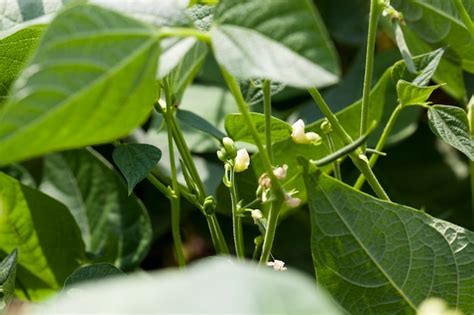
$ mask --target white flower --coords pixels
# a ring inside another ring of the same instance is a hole
[[[273,173],[278,180],[282,180],[286,178],[287,175],[288,165],[285,164],[273,170]]]
[[[258,209],[255,209],[251,210],[251,216],[255,223],[257,223],[257,221],[262,219],[263,217],[263,213]]]
[[[300,206],[302,202],[303,201],[299,198],[296,198],[292,196],[297,193],[299,192],[294,190],[288,193],[285,193],[285,201],[286,205],[290,208],[296,208]]]
[[[248,169],[248,168],[250,164],[250,157],[246,149],[245,148],[243,149],[239,149],[236,156],[235,160],[234,169],[235,172],[242,172]]]
[[[417,313],[419,315],[461,315],[461,313],[454,309],[450,309],[446,302],[440,298],[432,297],[423,301],[419,307]]]
[[[315,132],[311,132],[305,133],[305,125],[303,121],[304,120],[298,119],[292,126],[292,132],[291,136],[294,142],[298,144],[312,144],[310,143],[316,144],[320,142],[321,141],[321,137],[316,133]]]
[[[267,266],[269,266],[273,267],[274,270],[279,271],[286,271],[287,269],[284,262],[280,260],[276,260],[276,259],[272,262],[267,262]]]

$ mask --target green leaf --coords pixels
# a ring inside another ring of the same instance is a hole
[[[44,35],[34,57],[13,86],[11,98],[0,111],[0,164],[5,164],[57,150],[107,142],[127,134],[135,127],[142,123],[149,114],[155,99],[155,91],[154,80],[159,47],[155,31],[142,23],[93,5],[76,5],[64,11],[53,21]],[[62,126],[67,120],[67,127]]]
[[[128,196],[126,187],[119,174],[115,172],[109,163],[93,150],[76,150],[49,155],[45,157],[42,182],[40,185],[40,189],[68,206],[80,228],[88,253],[92,254],[91,259],[95,262],[109,262],[124,270],[130,270],[138,266],[148,252],[152,235],[150,220],[146,210],[140,201],[135,196]]]
[[[66,280],[64,284],[64,289],[70,289],[86,282],[96,281],[105,279],[111,277],[123,276],[125,273],[113,265],[106,263],[99,263],[81,267],[74,271]]]
[[[203,118],[192,112],[187,110],[177,110],[176,115],[177,119],[184,125],[190,126],[207,134],[212,136],[220,142],[226,135],[220,130]]]
[[[312,250],[318,282],[326,287],[336,301],[350,313],[369,313],[380,314],[403,313],[415,313],[418,305],[427,297],[439,297],[445,299],[450,305],[468,313],[474,311],[474,276],[472,272],[474,265],[474,234],[458,226],[432,217],[420,211],[390,202],[382,201],[364,193],[355,190],[349,186],[317,171],[308,168],[308,162],[303,161],[305,182],[308,192],[312,226]]]
[[[211,32],[214,51],[217,61],[236,77],[243,80],[260,78],[282,83],[291,86],[301,88],[322,87],[337,83],[339,74],[339,66],[335,51],[320,17],[312,3],[308,0],[277,1],[273,0],[251,0],[247,1],[233,0],[221,0],[217,6],[214,18],[216,23]]]
[[[264,99],[263,84],[263,80],[259,79],[253,80],[245,80],[239,82],[240,88],[245,100],[248,105],[253,105],[261,103]],[[282,91],[286,87],[282,84],[277,82],[270,82],[270,92],[271,96],[275,95]]]
[[[151,170],[159,161],[162,155],[161,151],[156,147],[148,144],[132,143],[130,144],[122,144],[115,148],[113,152],[113,160],[124,176],[128,185],[128,194],[131,194],[135,186],[147,176]]]
[[[469,32],[460,18],[455,5],[453,1],[433,0],[396,0],[391,2],[395,8],[403,13],[407,26],[415,32],[419,38],[433,47],[450,47],[446,54],[455,60],[466,70],[470,72],[474,72],[474,46]],[[471,0],[465,0],[466,7],[471,18],[474,19],[474,2]]]
[[[58,314],[74,312],[113,313],[126,313],[130,314],[141,313],[166,314],[176,313],[189,314],[285,314],[340,314],[341,312],[327,297],[322,290],[316,288],[313,280],[291,270],[280,274],[266,268],[256,269],[256,265],[245,262],[239,262],[225,258],[214,258],[201,261],[183,271],[169,270],[152,274],[144,280],[139,274],[105,281],[80,287],[82,293],[69,296],[65,294],[45,308],[39,308],[37,314]],[[127,298],[123,296],[125,287],[127,292]]]
[[[60,288],[69,274],[75,270],[84,259],[84,245],[77,225],[67,208],[62,204],[37,190],[24,186],[16,180],[0,172],[0,251],[10,252],[16,248],[19,253],[18,261],[17,278],[22,284],[29,298],[34,301],[44,298]],[[22,290],[16,293],[25,298]]]
[[[418,72],[414,73],[408,71],[405,62],[401,61],[397,62],[392,68],[392,78],[395,83],[402,79],[411,82],[419,86],[426,86],[429,82],[432,77],[435,73],[438,66],[444,53],[444,49],[438,49],[425,54],[414,57],[413,61]]]
[[[226,117],[225,126],[227,133],[234,141],[241,141],[253,144],[255,144],[251,133],[245,122],[244,117],[240,114],[231,114]],[[291,125],[279,119],[272,117],[271,122],[272,122],[271,131],[273,143],[287,139],[291,136],[292,129]],[[265,143],[265,118],[263,114],[259,113],[251,113],[251,118],[257,130],[261,140]]]
[[[428,111],[429,125],[431,130],[444,141],[452,146],[462,152],[474,162],[474,140],[470,135],[469,128],[469,124],[466,112],[462,109],[454,106],[439,105],[435,105],[430,107]]]
[[[420,86],[403,80],[399,80],[397,84],[397,89],[398,99],[401,105],[404,106],[423,104],[426,102],[434,90],[436,90],[440,85],[430,86]]]
[[[24,29],[4,38],[0,39],[0,50],[2,53],[2,57],[0,60],[0,109],[2,104],[8,96],[10,87],[20,72],[23,68],[34,49],[43,30],[43,27],[36,26],[38,27],[31,27]]]
[[[15,282],[17,265],[18,255],[18,250],[14,249],[0,264],[0,287],[2,290],[0,297],[0,310],[4,309],[11,301],[15,295]]]

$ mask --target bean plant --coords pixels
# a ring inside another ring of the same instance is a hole
[[[0,309],[7,314],[112,313],[373,314],[470,314],[474,312],[474,233],[474,144],[474,0],[200,0],[33,0],[0,0],[0,284]],[[208,248],[205,254],[195,254],[198,246]],[[157,272],[144,271],[166,266],[172,268]],[[201,256],[214,256],[194,263]]]

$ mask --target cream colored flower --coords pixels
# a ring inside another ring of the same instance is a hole
[[[321,142],[321,138],[317,133],[313,132],[309,132],[305,133],[305,125],[303,121],[304,120],[298,119],[292,126],[292,132],[291,136],[294,142],[300,144],[317,144]]]
[[[288,165],[285,164],[273,170],[273,173],[278,180],[282,180],[286,178],[288,169]]]
[[[267,266],[271,266],[276,271],[286,271],[287,269],[284,262],[280,260],[276,260],[276,259],[272,262],[267,262]]]
[[[246,149],[245,148],[243,149],[239,149],[236,156],[234,166],[234,171],[237,172],[242,172],[248,169],[248,168],[250,164],[250,157]]]

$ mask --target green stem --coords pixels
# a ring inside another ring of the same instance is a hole
[[[372,188],[376,194],[380,199],[386,200],[390,200],[388,196],[381,185],[370,167],[367,159],[363,151],[359,148],[349,154],[349,156],[354,164],[365,177]],[[323,114],[324,114],[345,145],[350,145],[353,141],[353,140],[340,123],[337,118],[333,113],[319,92],[316,88],[313,88],[308,90],[311,95]]]
[[[269,259],[275,235],[279,214],[285,195],[280,183],[273,173],[273,169],[272,164],[267,152],[264,147],[257,130],[251,118],[248,106],[243,97],[238,84],[234,77],[221,66],[221,71],[228,87],[235,99],[239,109],[245,121],[246,125],[249,129],[252,135],[254,141],[258,149],[267,175],[270,179],[272,184],[272,198],[273,200],[269,212],[269,216],[272,220],[269,219],[268,227],[264,239],[262,253],[260,260],[261,263],[266,263]]]
[[[360,136],[364,135],[367,131],[369,122],[368,122],[370,99],[370,91],[372,83],[374,56],[376,37],[377,28],[378,20],[380,12],[380,7],[379,0],[371,0],[369,18],[369,23],[367,41],[365,71],[363,87],[363,93],[361,111]],[[365,143],[362,152],[365,153]]]
[[[172,127],[170,123],[172,113],[170,92],[169,94],[166,88],[165,88],[166,102],[166,111],[164,115],[167,127],[169,159],[170,159],[171,176],[172,184],[172,194],[170,199],[171,205],[171,222],[172,234],[177,258],[179,266],[182,267],[186,265],[184,254],[183,246],[180,231],[180,191],[177,172],[173,141],[172,132]],[[168,86],[165,79],[165,87]]]
[[[272,119],[271,96],[271,82],[268,80],[263,81],[264,104],[265,126],[265,139],[266,141],[265,146],[267,150],[267,153],[272,164],[274,160],[273,156],[272,141],[271,135],[272,129],[272,124],[271,117]]]
[[[342,181],[342,177],[340,168],[340,164],[338,160],[336,160],[333,162],[334,174],[335,178],[341,181]],[[334,142],[332,137],[330,133],[326,134],[327,138],[330,153],[334,153],[336,151]]]
[[[230,173],[230,179],[231,187],[229,187],[230,192],[232,209],[233,223],[233,229],[234,243],[237,257],[241,258],[245,258],[245,254],[243,233],[242,226],[241,217],[239,213],[239,208],[238,204],[239,200],[237,191],[235,183],[235,173],[233,168]]]
[[[161,27],[159,33],[159,37],[161,38],[172,37],[194,37],[201,41],[208,43],[212,42],[211,41],[210,36],[208,33],[202,32],[196,29],[192,28],[169,27]]]
[[[375,150],[378,151],[382,151],[384,147],[400,113],[403,109],[403,106],[399,104],[392,113],[385,127],[381,136],[376,145]],[[361,189],[365,181],[365,178],[363,174],[361,174],[354,185],[354,188]],[[370,158],[369,163],[370,167],[373,168],[379,158],[379,154],[372,154]]]
[[[462,0],[454,0],[454,2],[462,20],[470,33],[472,39],[473,38],[474,40],[474,22],[471,18],[469,14],[463,4]]]

